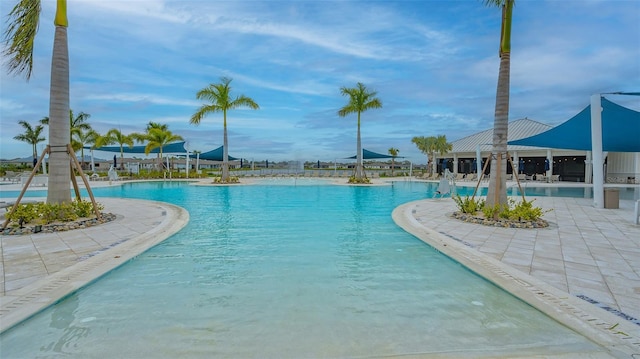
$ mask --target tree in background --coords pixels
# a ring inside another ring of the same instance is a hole
[[[88,119],[92,116],[90,114],[82,112],[79,113],[78,116],[74,116],[73,110],[69,109],[69,121],[70,139],[72,148],[76,152],[82,148],[83,144],[77,141],[78,136],[82,136],[83,132],[87,132],[92,131],[92,126],[88,123]],[[39,121],[45,125],[49,125],[49,117],[45,117]]]
[[[84,170],[85,164],[84,147],[87,145],[92,145],[92,150],[101,137],[98,132],[92,129],[87,130],[80,130],[74,133],[74,137],[72,140],[72,147],[74,143],[77,145],[81,153],[81,165]],[[77,151],[75,147],[73,149]]]
[[[142,142],[147,142],[145,149],[145,154],[148,155],[153,149],[159,148],[158,156],[157,157],[159,162],[158,165],[161,169],[161,162],[163,155],[163,147],[173,142],[184,140],[181,136],[173,134],[168,128],[168,125],[162,125],[151,121],[146,128],[146,133],[142,134],[132,134],[135,140]]]
[[[230,84],[233,79],[222,77],[221,83],[211,84],[197,92],[196,98],[200,100],[204,100],[208,103],[203,104],[191,118],[190,121],[191,124],[199,125],[202,119],[207,115],[211,113],[222,112],[223,116],[223,158],[221,182],[225,183],[229,182],[228,140],[227,131],[227,111],[241,107],[247,107],[254,110],[259,109],[259,105],[252,99],[243,95],[240,95],[232,99],[230,94],[231,90]]]
[[[413,138],[412,141],[422,153],[427,155],[427,167],[430,174],[434,173],[433,169],[435,164],[435,158],[436,154],[444,155],[445,154],[452,150],[452,144],[448,143],[445,135],[439,135],[437,136],[432,136],[426,137],[422,136]]]
[[[100,137],[99,142],[95,147],[100,147],[113,144],[118,144],[120,147],[120,169],[123,170],[124,168],[124,145],[126,145],[130,148],[132,148],[134,143],[134,136],[130,135],[126,135],[122,133],[119,129],[113,128],[108,131],[106,135]]]
[[[395,148],[392,147],[388,149],[388,153],[392,156],[393,156],[391,160],[392,164],[391,165],[391,174],[392,178],[394,176],[395,162],[395,157],[397,157],[399,150]]]
[[[511,33],[512,11],[515,0],[485,0],[485,4],[491,6],[497,6],[502,8],[502,23],[499,53],[500,59],[499,75],[498,79],[493,130],[493,146],[492,150],[490,174],[486,203],[488,206],[507,205],[506,181],[507,165],[507,149],[508,127],[510,84],[510,71]]]
[[[37,149],[37,144],[46,140],[46,139],[42,134],[44,127],[41,125],[37,125],[34,127],[26,121],[20,121],[18,122],[25,130],[25,132],[21,134],[15,136],[14,139],[20,141],[28,143],[32,145],[32,151],[34,162],[36,161],[38,156]]]
[[[348,114],[357,113],[357,144],[356,165],[355,178],[357,182],[361,182],[364,174],[360,126],[361,128],[361,113],[367,110],[381,108],[383,103],[377,98],[376,99],[377,92],[368,90],[364,84],[358,82],[355,88],[342,87],[340,91],[343,96],[348,96],[349,100],[348,104],[346,105],[337,112],[340,117],[346,117]]]

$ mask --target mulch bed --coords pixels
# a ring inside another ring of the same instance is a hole
[[[518,221],[506,219],[498,219],[496,220],[473,214],[458,212],[452,213],[451,217],[468,223],[479,224],[489,226],[507,228],[518,228],[527,229],[544,228],[549,227],[549,223],[542,219],[535,221]]]

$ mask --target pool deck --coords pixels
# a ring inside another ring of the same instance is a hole
[[[620,200],[620,209],[595,209],[588,198],[537,197],[535,204],[546,209],[554,209],[543,216],[552,226],[542,229],[518,229],[489,227],[465,223],[448,217],[457,208],[451,199],[426,199],[404,204],[393,211],[393,218],[402,228],[484,277],[559,321],[608,348],[615,357],[640,357],[640,325],[634,324],[633,319],[640,319],[640,227],[633,222],[633,201]],[[4,331],[167,238],[185,226],[190,216],[184,209],[166,203],[128,199],[100,198],[99,202],[105,205],[105,211],[117,214],[117,220],[99,226],[65,232],[16,236],[0,236],[0,332]],[[92,182],[92,187],[118,185],[122,183]],[[3,185],[1,190],[20,190],[19,185]],[[605,306],[627,315],[627,319],[604,309]],[[583,296],[599,304],[590,303],[577,297]]]
[[[449,217],[458,208],[451,198],[419,200],[402,205],[394,210],[393,217],[398,225],[440,251],[559,321],[606,347],[624,349],[621,357],[640,357],[640,226],[634,224],[634,201],[620,200],[620,209],[595,209],[590,198],[536,197],[535,205],[544,209],[554,209],[543,216],[551,225],[541,229],[517,229],[485,226],[463,222]]]
[[[0,235],[0,332],[4,331],[77,290],[150,248],[158,244],[188,224],[189,214],[185,209],[167,203],[142,200],[107,198],[102,197],[97,201],[105,206],[103,212],[116,214],[116,220],[100,225],[71,231],[25,235]],[[21,190],[20,185],[3,185],[3,190]],[[109,184],[107,180],[92,187],[121,185],[119,183]],[[45,200],[29,197],[22,200]],[[0,219],[4,222],[4,208]]]

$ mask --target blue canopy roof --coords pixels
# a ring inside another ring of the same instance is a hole
[[[403,158],[403,157],[387,155],[373,152],[366,149],[363,149],[363,159],[370,159],[391,158]],[[346,158],[349,159],[356,159],[358,155],[354,155],[354,156]]]
[[[616,104],[602,97],[602,119],[603,151],[616,152],[640,152],[640,112],[635,111]],[[574,117],[559,125],[549,130],[530,137],[509,141],[508,145],[517,145],[564,149],[592,151],[591,130],[591,106],[589,105]]]
[[[211,151],[200,153],[199,158],[205,160],[219,161],[223,161],[223,146],[221,146]],[[236,158],[229,155],[228,160],[232,161],[237,160],[240,158]],[[192,153],[191,155],[190,153],[190,158],[196,158],[196,155]]]
[[[162,146],[162,153],[186,153],[187,151],[184,147],[185,141],[172,143]],[[124,144],[122,153],[140,153],[144,154],[146,145],[142,145],[130,147]],[[117,152],[120,153],[120,146],[104,146],[94,149],[96,151]],[[151,150],[149,153],[160,153],[160,147]],[[91,149],[91,147],[85,145],[84,149]]]

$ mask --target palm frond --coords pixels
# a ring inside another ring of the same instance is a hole
[[[5,42],[5,48],[2,53],[8,60],[6,64],[8,68],[8,72],[18,75],[23,73],[28,82],[31,76],[33,68],[33,50],[35,37],[38,30],[41,7],[41,0],[20,0],[8,15],[9,20],[8,25],[4,33],[3,42]]]

